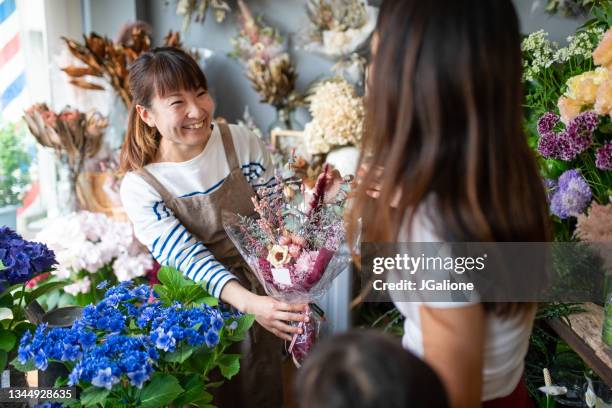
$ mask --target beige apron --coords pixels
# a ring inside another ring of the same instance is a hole
[[[216,124],[219,126],[227,161],[231,172],[218,189],[208,194],[185,197],[175,197],[147,170],[143,168],[136,172],[160,194],[166,206],[172,210],[177,218],[192,235],[208,247],[215,257],[220,262],[238,278],[244,287],[258,294],[265,294],[262,288],[227,235],[223,227],[221,214],[222,210],[248,215],[255,213],[251,197],[256,194],[246,180],[238,161],[229,127],[225,124]],[[214,403],[221,408],[246,407],[273,408],[282,406],[282,380],[281,375],[282,353],[282,340],[255,323],[247,339],[228,352],[242,352],[241,367],[239,374],[213,393],[215,397]]]

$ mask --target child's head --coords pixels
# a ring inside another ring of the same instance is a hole
[[[206,78],[195,60],[181,49],[170,47],[161,47],[142,54],[130,65],[128,81],[132,98],[132,104],[129,114],[126,138],[121,154],[122,171],[136,170],[151,162],[155,157],[161,138],[175,145],[188,146],[199,146],[210,133],[210,127],[214,111],[214,103],[209,94]]]
[[[400,340],[376,331],[364,330],[355,330],[350,332],[327,339],[317,344],[299,371],[294,385],[297,405],[301,408],[394,408],[417,407],[438,408],[447,407],[446,394],[442,384],[432,369],[421,360],[401,347]]]
[[[383,2],[373,42],[372,61],[366,96],[367,114],[362,163],[377,171],[365,172],[354,208],[356,217],[365,216],[364,239],[368,241],[394,241],[397,237],[405,215],[410,222],[413,213],[426,198],[436,197],[431,203],[435,232],[442,240],[465,241],[547,241],[548,220],[545,195],[532,152],[523,133],[521,40],[517,16],[511,0],[460,0],[441,3],[434,1],[405,0]],[[366,190],[377,184],[381,186],[378,200],[370,206]],[[392,211],[389,204],[399,197],[399,211]]]

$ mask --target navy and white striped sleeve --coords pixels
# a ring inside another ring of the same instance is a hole
[[[219,298],[223,288],[229,281],[237,278],[218,262],[208,248],[190,233],[164,204],[157,192],[139,177],[129,174],[123,180],[120,193],[123,204],[128,216],[134,227],[136,237],[146,246],[154,257],[161,265],[173,267],[180,271],[188,278],[198,282],[203,282],[205,289],[213,296]]]

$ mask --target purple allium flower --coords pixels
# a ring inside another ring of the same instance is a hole
[[[538,121],[537,126],[538,133],[542,136],[547,133],[552,132],[555,126],[560,120],[559,116],[551,112],[548,112],[542,115]]]
[[[592,193],[588,184],[577,170],[573,169],[565,172],[559,177],[557,190],[552,197],[550,206],[552,213],[565,220],[571,216],[576,216],[583,212],[591,201]]]
[[[612,170],[612,142],[610,142],[605,144],[597,150],[595,155],[596,157],[596,165],[598,169],[605,170]]]

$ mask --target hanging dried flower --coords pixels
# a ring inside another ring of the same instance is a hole
[[[195,14],[195,22],[203,24],[205,20],[208,9],[212,6],[213,13],[216,21],[220,23],[224,21],[228,12],[232,11],[226,1],[220,0],[177,0],[176,14],[183,17],[182,33],[186,33],[191,23],[192,18]]]
[[[132,99],[128,84],[128,66],[141,54],[149,50],[151,45],[151,40],[148,34],[139,26],[133,26],[128,39],[123,44],[115,43],[106,37],[102,37],[95,33],[85,36],[83,44],[68,38],[62,37],[72,55],[82,62],[85,66],[69,66],[61,69],[70,77],[70,83],[83,89],[94,90],[104,90],[105,88],[87,78],[92,76],[103,78],[117,93],[126,107],[130,107]],[[169,46],[182,47],[179,34],[171,31],[165,38],[165,45]]]
[[[297,78],[297,74],[288,54],[284,53],[275,57],[267,63],[260,59],[255,58],[248,61],[247,70],[247,77],[251,82],[254,90],[259,93],[261,97],[261,101],[278,108],[283,107],[295,108],[299,103],[300,99],[299,95],[295,91],[295,85]]]

